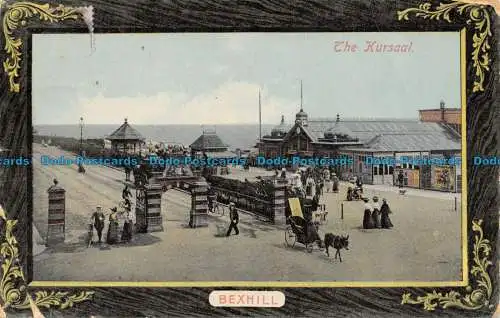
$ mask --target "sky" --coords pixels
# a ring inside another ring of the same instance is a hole
[[[262,124],[277,124],[283,114],[287,123],[292,123],[300,107],[300,80],[303,87],[302,108],[312,117],[351,117],[418,118],[418,109],[437,108],[443,99],[448,107],[460,107],[460,37],[458,32],[448,33],[177,33],[137,34],[96,34],[93,49],[89,34],[37,34],[33,36],[32,87],[33,123],[37,125],[77,124],[82,116],[86,124],[121,124],[126,116],[134,124],[258,124],[259,89],[261,92]],[[382,44],[411,44],[411,53],[384,52],[364,52],[368,40]],[[357,51],[339,51],[338,41],[359,46]]]

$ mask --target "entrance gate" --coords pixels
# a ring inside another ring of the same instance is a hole
[[[164,230],[163,225],[161,211],[162,186],[159,184],[148,184],[137,189],[136,190],[136,220],[137,232],[141,233],[156,232],[160,232]]]

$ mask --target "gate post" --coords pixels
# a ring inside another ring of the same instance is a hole
[[[273,213],[271,221],[275,224],[282,225],[286,224],[286,218],[285,213],[287,201],[286,198],[286,188],[288,183],[286,179],[277,179],[274,188],[272,207]]]
[[[47,190],[48,194],[48,225],[46,242],[46,246],[51,246],[60,243],[64,243],[65,239],[65,190],[59,186],[57,180],[54,180],[54,184]]]
[[[136,222],[135,226],[138,233],[147,233],[146,207],[146,197],[145,193],[146,193],[144,186],[143,186],[136,188],[136,202],[135,206]]]
[[[161,203],[163,190],[161,184],[150,184],[145,186],[146,216],[147,232],[163,232],[163,225],[161,211]]]
[[[208,226],[208,184],[205,178],[201,177],[199,179],[191,184],[191,194],[192,200],[190,212],[190,218],[189,225],[191,228],[204,227]]]

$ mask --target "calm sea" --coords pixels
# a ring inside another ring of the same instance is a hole
[[[202,134],[203,128],[199,125],[133,125],[133,127],[143,135],[147,141],[152,140],[158,142],[171,142],[180,143],[188,146]],[[254,147],[259,137],[259,125],[219,125],[215,127],[216,132],[223,142],[229,145],[229,150],[239,149],[248,149]],[[79,125],[39,125],[41,126],[33,126],[39,135],[46,135],[64,137],[80,138],[80,129]],[[109,135],[121,125],[85,125],[83,129],[83,134],[84,138],[103,138]],[[262,125],[262,134],[264,135],[270,132],[274,125]],[[206,127],[213,130],[213,126]]]

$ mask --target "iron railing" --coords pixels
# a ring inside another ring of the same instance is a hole
[[[211,187],[216,197],[217,202],[228,204],[234,202],[237,208],[243,210],[250,212],[257,215],[265,217],[267,221],[274,222],[274,211],[272,202],[255,197],[243,194],[230,190],[217,187]]]

